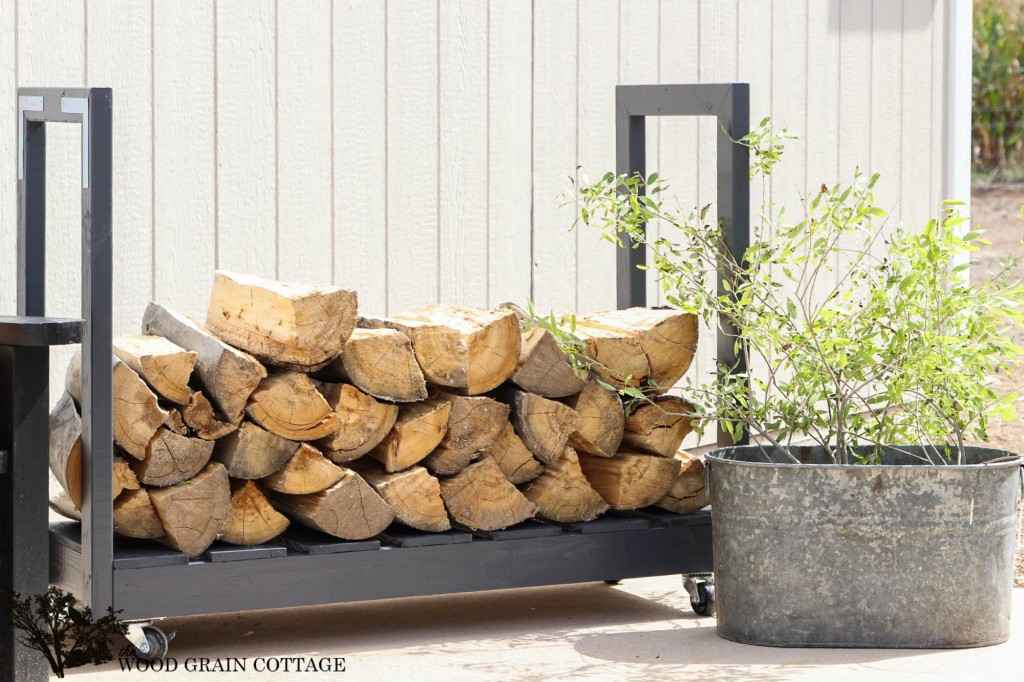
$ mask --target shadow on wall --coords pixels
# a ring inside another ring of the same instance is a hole
[[[926,3],[933,11],[926,13],[915,8],[915,11],[905,11],[899,14],[887,12],[875,16],[872,7],[872,3],[865,0],[829,0],[829,11],[828,30],[836,32],[865,31],[898,32],[916,29],[925,29],[931,24],[936,4],[941,0],[902,0],[901,4],[905,6],[910,4],[919,5]],[[858,10],[843,12],[843,4],[854,4]]]

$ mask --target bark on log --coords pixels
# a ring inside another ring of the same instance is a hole
[[[231,497],[228,475],[224,467],[217,463],[211,463],[198,475],[180,485],[150,490],[149,494],[152,505],[160,520],[164,530],[163,542],[194,559],[200,556],[220,534],[226,521]]]
[[[150,303],[145,312],[142,325],[144,333],[162,336],[183,348],[197,352],[195,371],[211,401],[232,425],[241,421],[246,401],[267,373],[264,367],[252,356],[228,345],[192,320],[172,312],[155,303]]]
[[[495,531],[509,527],[533,517],[537,512],[537,507],[523,496],[505,477],[493,459],[485,459],[470,465],[454,476],[440,480],[442,498],[452,521],[473,530]]]
[[[395,424],[383,441],[370,452],[370,456],[383,463],[387,472],[397,472],[419,463],[424,458],[440,443],[446,431],[451,409],[450,403],[439,400],[428,399],[422,402],[402,406]]]
[[[310,441],[324,438],[336,432],[339,425],[338,417],[331,409],[327,402],[317,390],[312,380],[306,375],[291,371],[273,372],[262,381],[250,397],[246,412],[249,417],[264,428],[281,437],[297,441]]]
[[[175,407],[168,407],[161,404],[161,408],[167,412],[167,416],[164,421],[163,425],[175,433],[182,436],[186,436],[190,435],[187,427],[184,421],[180,410]]]
[[[660,508],[679,513],[689,513],[703,508],[709,504],[710,500],[705,487],[706,479],[706,471],[704,462],[698,457],[680,450],[674,458],[679,467],[678,476],[669,491],[655,504]]]
[[[213,451],[213,459],[223,464],[231,477],[250,480],[263,478],[270,475],[282,467],[297,451],[299,443],[282,438],[250,422],[243,422],[239,429],[216,442]]]
[[[332,363],[332,370],[365,393],[381,399],[397,402],[412,402],[422,400],[428,396],[425,380],[408,337],[401,332],[393,329],[355,329],[345,344],[342,356]]]
[[[187,407],[182,410],[181,415],[183,420],[193,431],[197,437],[206,440],[217,440],[237,430],[238,426],[220,418],[223,416],[215,413],[213,406],[201,391],[194,391],[191,396]]]
[[[335,485],[322,492],[305,495],[286,495],[274,492],[268,493],[268,498],[277,509],[293,520],[312,528],[346,540],[362,540],[376,535],[385,529],[394,519],[394,510],[374,491],[372,487],[351,469],[343,468],[343,476]]]
[[[449,530],[451,526],[441,496],[440,484],[424,467],[414,466],[401,472],[387,473],[377,462],[363,460],[353,463],[353,468],[394,510],[396,520],[410,527],[429,532],[441,532]]]
[[[214,442],[179,435],[166,428],[160,428],[148,445],[145,458],[132,464],[132,468],[138,478],[143,484],[155,486],[171,486],[191,478],[203,470],[210,460],[214,447]]]
[[[355,292],[335,287],[278,282],[247,275],[217,270],[206,319],[207,328],[221,339],[269,364],[307,372],[319,369],[341,354],[344,345],[356,324],[357,298]]]
[[[517,434],[535,457],[546,464],[552,463],[560,458],[570,435],[579,429],[580,417],[576,411],[564,404],[531,393],[515,390],[510,393],[502,393],[501,397],[511,402],[511,421]]]
[[[574,334],[586,343],[586,354],[593,362],[591,369],[616,388],[621,388],[626,385],[641,386],[647,379],[650,373],[649,361],[639,342],[635,337],[611,331],[599,326],[593,326],[584,321],[577,321]]]
[[[525,391],[537,394],[547,398],[561,398],[575,394],[584,389],[585,381],[576,374],[555,337],[546,329],[538,327],[522,334],[522,343],[518,362],[510,380]]]
[[[571,434],[569,440],[578,451],[601,457],[612,457],[618,449],[622,441],[626,420],[622,402],[617,394],[603,387],[595,380],[591,380],[580,393],[563,401],[578,412],[580,419],[579,428]]]
[[[484,450],[491,445],[508,422],[509,407],[491,398],[482,396],[462,396],[435,390],[431,397],[450,403],[451,407],[446,431],[440,443],[422,462],[433,473],[439,475],[452,475],[463,469]]]
[[[540,476],[523,488],[523,495],[538,507],[540,516],[555,521],[570,523],[582,522],[592,520],[608,510],[608,505],[588,482],[582,471],[577,454],[571,447],[567,447],[562,457],[556,462],[548,466]]]
[[[275,491],[288,494],[308,494],[323,491],[339,481],[344,473],[342,469],[323,456],[316,448],[306,443],[302,443],[295,453],[280,469],[259,481],[263,486]]]
[[[335,432],[327,437],[316,441],[316,444],[331,461],[338,463],[344,463],[358,458],[367,453],[383,441],[395,424],[399,413],[399,407],[393,404],[380,402],[351,385],[332,383],[327,383],[317,386],[330,407],[338,415],[339,426]]]
[[[55,406],[49,417],[49,466],[56,479],[67,493],[76,508],[81,508],[82,500],[82,423],[71,395],[65,391]]]
[[[125,490],[136,490],[140,489],[140,482],[127,461],[122,457],[115,455],[113,459],[112,484],[112,497],[116,499]]]
[[[581,316],[582,324],[589,328],[600,328],[610,332],[635,338],[646,355],[650,369],[650,379],[663,391],[668,390],[683,376],[691,364],[697,348],[699,329],[697,316],[679,310],[666,308],[631,308]]]
[[[544,471],[544,465],[535,458],[516,433],[511,423],[506,421],[501,432],[489,448],[481,454],[481,459],[492,458],[510,483],[517,485],[534,479]]]
[[[630,510],[652,505],[664,497],[676,479],[679,465],[675,460],[649,455],[621,452],[611,459],[580,455],[580,465],[587,480],[613,510]]]
[[[519,356],[521,341],[516,315],[510,311],[494,311],[472,308],[436,305],[414,310],[381,320],[362,318],[359,325],[368,328],[392,328],[402,332],[410,338],[419,364],[427,381],[435,385],[458,389],[463,393],[477,395],[494,389],[506,380],[514,370]]]
[[[113,357],[113,430],[115,443],[134,458],[143,459],[149,442],[167,418],[167,413],[160,407],[156,396],[136,373],[118,358]],[[65,382],[66,388],[77,404],[81,405],[81,350],[79,349],[69,363]]]
[[[259,545],[270,541],[282,533],[289,525],[289,520],[273,507],[253,481],[232,481],[231,486],[231,496],[227,518],[219,539],[230,544],[245,546]]]
[[[630,449],[669,458],[674,456],[683,440],[692,430],[690,414],[694,411],[692,406],[676,396],[659,396],[650,403],[641,404],[626,420],[622,443]]]
[[[150,335],[131,335],[113,339],[114,354],[124,362],[144,380],[160,396],[176,404],[183,405],[187,404],[191,394],[188,384],[197,358],[197,352],[185,350],[163,337]]]

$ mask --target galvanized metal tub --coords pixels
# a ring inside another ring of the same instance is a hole
[[[792,448],[802,465],[790,464],[781,452],[767,455],[757,445],[717,449],[707,456],[712,512],[718,635],[732,641],[773,646],[904,648],[956,648],[997,644],[1009,638],[1016,508],[1023,459],[1013,453],[987,448],[968,448],[965,465],[924,465],[912,455],[923,451],[912,447],[886,449],[879,465],[830,465],[822,448]]]

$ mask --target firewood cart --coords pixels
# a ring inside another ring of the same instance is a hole
[[[303,528],[291,528],[277,544],[246,548],[215,543],[199,561],[156,543],[114,537],[112,522],[112,336],[111,89],[101,88],[20,88],[18,95],[18,317],[0,317],[0,595],[44,593],[49,579],[100,615],[111,606],[132,624],[128,635],[142,658],[164,656],[169,639],[151,621],[165,617],[584,582],[682,574],[695,612],[714,614],[710,513],[675,514],[656,509],[609,514],[588,523],[564,524],[529,521],[503,531],[430,533],[390,529],[373,540],[347,542]],[[748,149],[732,142],[749,131],[749,86],[745,84],[621,86],[617,88],[617,172],[645,172],[645,119],[649,116],[708,116],[717,118],[717,202],[719,215],[734,253],[747,247],[749,219]],[[45,318],[46,126],[55,122],[82,126],[82,320]],[[49,346],[82,343],[83,496],[82,522],[47,523],[47,474]],[[45,680],[38,656],[15,641],[8,609],[0,609],[0,680]],[[644,250],[619,249],[617,267],[617,307],[642,306],[645,302]],[[719,331],[718,360],[737,367],[731,340]]]

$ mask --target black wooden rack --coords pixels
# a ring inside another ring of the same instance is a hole
[[[50,582],[74,593],[82,604],[102,613],[111,605],[131,620],[376,599],[621,579],[657,575],[710,573],[712,567],[710,514],[703,512],[681,515],[654,509],[609,514],[589,523],[562,525],[533,520],[504,531],[485,533],[458,530],[434,534],[393,527],[371,541],[346,542],[303,528],[292,528],[275,544],[243,549],[217,543],[198,561],[155,543],[115,538],[112,529],[112,383],[110,354],[112,330],[111,89],[101,88],[58,89],[21,88],[18,93],[18,317],[0,317],[0,398],[10,397],[0,412],[0,588],[30,594],[45,591],[48,560]],[[749,131],[749,90],[746,84],[663,85],[617,87],[617,171],[623,173],[644,172],[644,121],[647,116],[712,116],[718,120],[718,211],[734,252],[742,252],[748,242],[749,186],[747,148],[731,142]],[[82,126],[82,320],[45,319],[45,130],[48,123],[76,123]],[[84,492],[82,522],[47,523],[46,476],[48,345],[80,342],[83,348],[82,395]],[[34,656],[15,642],[6,614],[0,613],[0,679],[45,679]],[[619,308],[646,303],[643,274],[634,267],[642,262],[643,250],[620,250],[617,274]],[[718,360],[734,364],[731,340],[718,336]]]

